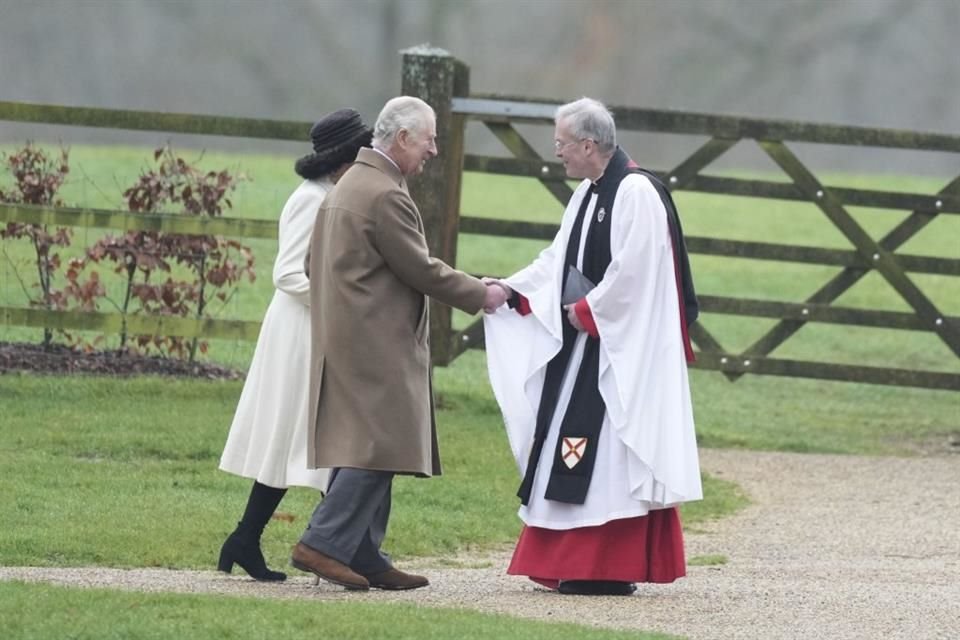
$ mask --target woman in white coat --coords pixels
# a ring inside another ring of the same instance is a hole
[[[355,159],[359,149],[370,145],[372,132],[354,109],[341,109],[322,118],[310,130],[314,153],[297,160],[294,170],[305,179],[287,200],[279,219],[279,248],[273,271],[273,280],[276,290],[264,318],[253,358],[220,462],[220,469],[255,481],[242,518],[221,547],[218,569],[229,574],[236,563],[254,579],[266,581],[285,580],[285,573],[268,570],[260,548],[260,536],[289,486],[303,486],[326,490],[328,470],[307,469],[306,459],[310,349],[310,286],[305,270],[305,260],[317,213],[324,197]]]

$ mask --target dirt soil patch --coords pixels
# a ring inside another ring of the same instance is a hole
[[[47,348],[36,344],[0,342],[0,374],[15,372],[26,372],[42,374],[84,374],[117,376],[154,375],[189,377],[209,379],[243,379],[244,372],[208,363],[194,363],[156,356],[147,356],[113,350],[88,352],[74,350],[64,345],[51,345]]]

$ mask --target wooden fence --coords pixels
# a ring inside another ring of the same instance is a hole
[[[908,272],[960,276],[960,260],[896,253],[904,244],[938,216],[960,213],[960,174],[931,195],[826,186],[789,148],[788,142],[829,144],[956,153],[960,161],[960,136],[631,108],[612,108],[619,130],[707,136],[709,140],[673,168],[653,169],[672,190],[811,202],[853,246],[851,250],[687,236],[690,253],[836,266],[840,271],[801,303],[700,295],[702,312],[777,319],[777,323],[758,340],[739,353],[726,350],[700,321],[691,327],[691,335],[698,349],[696,368],[722,371],[731,380],[750,373],[960,390],[960,374],[941,372],[771,358],[769,354],[809,322],[830,323],[930,332],[944,342],[955,359],[960,355],[960,317],[947,317],[910,278]],[[556,225],[457,216],[462,171],[475,171],[537,179],[564,205],[573,192],[561,164],[543,159],[514,125],[525,124],[553,125],[553,113],[559,104],[469,93],[469,69],[454,57],[443,55],[405,57],[403,93],[422,96],[438,109],[438,137],[444,141],[444,154],[412,185],[437,255],[455,264],[458,234],[469,233],[548,240],[558,231]],[[788,177],[790,183],[702,175],[703,170],[743,139],[754,140]],[[911,312],[855,309],[832,304],[846,291],[872,271],[878,273],[910,307]],[[448,363],[465,349],[482,347],[482,322],[477,322],[461,333],[451,330],[449,311],[441,307],[434,315],[435,358]],[[850,206],[908,210],[911,214],[879,240],[874,240],[848,212]],[[480,121],[514,156],[509,158],[463,153],[466,121]]]
[[[690,253],[835,266],[840,270],[806,300],[801,303],[700,295],[702,312],[777,319],[775,325],[753,344],[738,353],[726,350],[701,321],[690,329],[698,351],[695,367],[720,371],[732,381],[748,373],[960,390],[960,373],[781,359],[768,355],[808,323],[830,323],[930,332],[947,345],[954,358],[960,357],[960,318],[945,316],[911,279],[909,272],[960,276],[960,260],[898,253],[900,247],[940,215],[960,215],[960,175],[932,195],[825,186],[786,144],[796,142],[960,153],[960,136],[629,108],[613,108],[619,129],[705,136],[710,139],[675,167],[655,170],[672,190],[811,202],[850,241],[851,250],[688,236]],[[420,96],[436,108],[438,137],[443,141],[443,153],[410,185],[424,218],[432,253],[455,265],[459,233],[550,240],[556,234],[556,225],[459,216],[463,171],[475,171],[536,179],[564,205],[572,192],[561,164],[543,159],[515,128],[517,124],[551,125],[556,103],[470,94],[468,67],[448,54],[411,52],[403,53],[402,93]],[[0,119],[10,121],[302,141],[310,123],[0,102]],[[83,209],[0,205],[0,223],[15,221],[64,226],[216,234],[238,237],[276,238],[276,220],[215,219]],[[138,316],[0,307],[0,324],[70,329],[173,335],[255,340],[259,322]],[[701,172],[744,138],[754,140],[789,178],[789,183],[709,176]],[[434,362],[445,366],[466,349],[483,347],[482,326],[478,321],[463,331],[453,330],[450,308],[435,304],[430,317]],[[839,307],[833,303],[863,277],[875,271],[908,303],[911,313]],[[879,240],[874,240],[846,210],[852,206],[907,210],[909,215]],[[470,154],[464,147],[467,120],[481,121],[514,155],[510,158]]]
[[[312,123],[270,120],[34,104],[0,101],[0,120],[19,122],[219,136],[304,142]],[[277,221],[269,219],[246,219],[227,217],[210,218],[158,213],[149,214],[121,211],[0,204],[0,225],[13,222],[81,228],[146,231],[186,234],[208,234],[244,238],[277,239]],[[59,311],[36,308],[0,306],[0,325],[39,327],[51,329],[92,331],[110,335],[120,334],[195,337],[256,341],[261,322],[252,321],[73,311]]]

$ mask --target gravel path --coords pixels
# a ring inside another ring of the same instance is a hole
[[[749,638],[911,639],[960,639],[960,455],[918,458],[861,457],[709,450],[701,451],[703,470],[741,484],[754,503],[740,514],[686,535],[688,558],[706,554],[724,555],[729,561],[720,566],[689,567],[687,578],[672,585],[641,585],[633,598],[571,598],[539,589],[525,579],[504,575],[510,550],[482,557],[457,557],[455,563],[425,559],[400,565],[429,575],[432,585],[412,592],[349,593],[326,583],[314,587],[310,578],[297,572],[284,584],[264,584],[212,572],[83,568],[34,568],[0,567],[0,579],[40,581],[77,586],[104,586],[127,590],[222,594],[311,600],[400,601],[432,606],[453,606],[551,621],[566,621],[612,628],[660,631],[699,640]]]

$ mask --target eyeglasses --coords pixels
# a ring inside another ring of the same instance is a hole
[[[563,142],[559,140],[554,140],[554,146],[555,152],[559,152],[563,150],[572,145],[585,141],[591,141],[596,142],[589,138],[582,138],[573,141]]]

